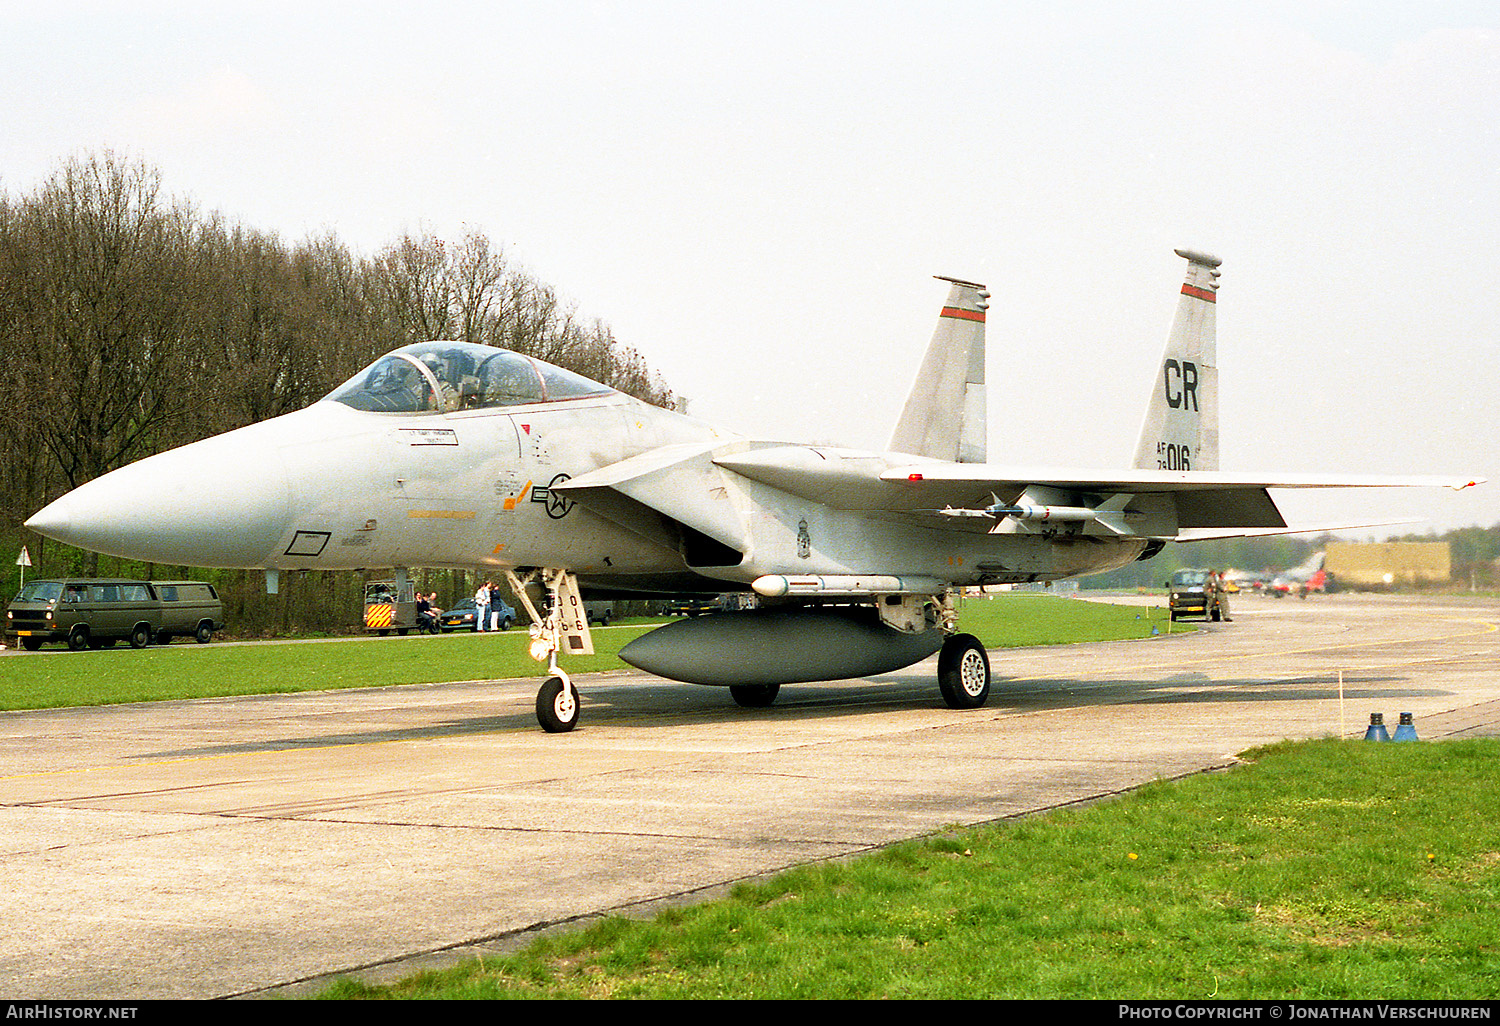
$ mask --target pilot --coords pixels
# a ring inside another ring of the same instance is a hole
[[[458,398],[458,390],[450,378],[447,361],[435,353],[429,352],[420,357],[421,361],[432,373],[437,382],[441,394],[438,398],[438,410],[443,411],[450,411],[457,408]]]

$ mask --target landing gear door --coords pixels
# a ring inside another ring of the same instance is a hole
[[[574,575],[563,572],[553,583],[558,605],[559,639],[563,653],[577,655],[594,655],[594,650],[586,610]]]

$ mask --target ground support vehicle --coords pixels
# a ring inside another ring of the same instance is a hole
[[[365,586],[363,628],[384,637],[393,632],[405,636],[411,631],[438,633],[440,628],[437,622],[425,623],[418,617],[413,583],[408,580],[400,579],[367,582]]]
[[[687,595],[672,599],[665,604],[664,611],[667,616],[677,616],[696,617],[703,614],[720,611],[723,603],[723,595]]]
[[[1189,617],[1200,617],[1212,621],[1229,620],[1228,597],[1221,574],[1213,571],[1185,569],[1177,571],[1166,585],[1169,590],[1169,616],[1174,621]]]

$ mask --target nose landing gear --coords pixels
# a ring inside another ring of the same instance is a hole
[[[522,579],[513,572],[506,571],[507,580],[518,599],[524,605],[532,620],[530,652],[533,658],[547,663],[549,675],[537,693],[536,714],[539,725],[548,733],[564,733],[574,729],[579,721],[580,705],[578,693],[567,673],[558,666],[558,652],[565,646],[571,654],[592,655],[594,651],[586,613],[579,592],[576,579],[566,569],[548,569],[532,570]],[[525,588],[526,584],[539,579],[549,593],[550,602],[545,615],[539,614]]]
[[[549,733],[561,733],[571,731],[577,724],[579,716],[579,702],[577,692],[566,673],[558,669],[551,669],[551,674],[539,690],[536,700],[536,713],[539,724]]]

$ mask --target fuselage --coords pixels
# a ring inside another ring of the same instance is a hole
[[[1120,566],[1138,556],[1144,542],[994,533],[989,524],[850,507],[837,496],[800,495],[715,463],[768,446],[655,406],[526,357],[463,343],[424,343],[387,355],[320,402],[297,412],[158,454],[87,483],[40,511],[27,526],[71,544],[133,559],[191,566],[300,570],[422,566],[462,568],[567,567],[588,581],[644,590],[727,590],[769,574],[922,574],[953,584],[1051,579]],[[610,489],[560,489],[573,478],[671,453],[645,495],[626,500]],[[806,459],[846,464],[853,482],[913,457],[809,447]],[[524,387],[500,382],[498,356],[510,370],[537,375]]]

